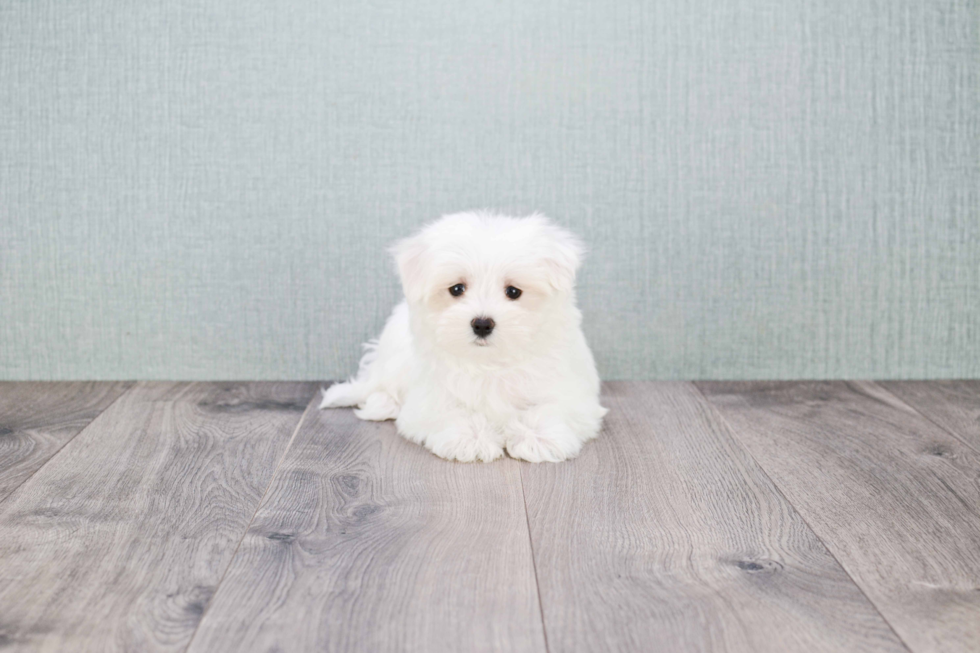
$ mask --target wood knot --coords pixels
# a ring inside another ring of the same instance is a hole
[[[202,617],[214,594],[215,589],[207,586],[195,586],[187,596],[187,602],[184,606],[184,610],[191,615],[198,619]]]
[[[926,447],[924,453],[928,455],[944,458],[955,458],[956,456],[954,452],[947,447],[941,444],[933,444]]]
[[[350,474],[337,475],[336,479],[344,493],[350,495],[355,495],[359,493],[361,480],[358,476]]]
[[[748,573],[756,574],[761,573],[777,573],[783,569],[782,563],[774,560],[764,559],[739,559],[728,561],[733,565],[739,569]]]
[[[362,521],[379,512],[381,512],[382,508],[381,506],[368,504],[369,505],[363,505],[356,508],[351,512],[351,516],[358,521]]]
[[[267,400],[263,401],[200,401],[197,406],[213,412],[229,414],[239,414],[257,411],[278,411],[295,412],[305,410],[305,406],[296,403]]]

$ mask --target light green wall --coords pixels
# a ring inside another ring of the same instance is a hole
[[[756,0],[407,2],[31,0],[0,0],[0,378],[332,378],[353,372],[361,341],[375,334],[399,292],[383,247],[438,214],[473,207],[545,212],[578,231],[593,247],[579,282],[587,333],[605,378],[980,377],[980,0]]]

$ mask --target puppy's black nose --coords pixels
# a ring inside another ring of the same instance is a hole
[[[493,319],[485,317],[478,317],[471,320],[471,325],[474,332],[479,338],[485,338],[489,336],[494,329],[495,323]]]

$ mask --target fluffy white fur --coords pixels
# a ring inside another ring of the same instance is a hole
[[[392,247],[406,299],[395,308],[378,340],[368,343],[355,379],[326,388],[320,408],[357,406],[356,415],[365,420],[395,419],[399,433],[445,459],[464,461],[491,461],[503,455],[533,462],[566,460],[577,455],[585,442],[597,435],[605,409],[599,403],[600,384],[593,358],[580,327],[581,315],[576,305],[573,283],[584,250],[576,237],[537,214],[521,219],[482,212],[447,215]],[[480,339],[470,324],[477,317],[491,317],[496,324],[490,336]],[[457,284],[465,284],[465,292],[456,298],[448,290]],[[523,292],[515,301],[505,294],[509,285]]]

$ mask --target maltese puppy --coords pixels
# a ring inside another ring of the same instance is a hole
[[[378,340],[367,343],[355,379],[326,388],[320,408],[357,406],[356,415],[363,420],[395,420],[399,434],[448,460],[489,462],[504,455],[532,462],[558,462],[578,455],[584,443],[597,435],[606,409],[599,404],[600,382],[593,358],[580,327],[581,315],[576,306],[574,284],[583,248],[576,237],[537,214],[524,218],[511,218],[483,212],[466,212],[446,216],[392,247],[405,297],[389,318]]]

